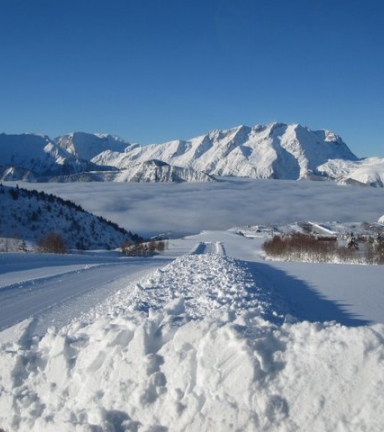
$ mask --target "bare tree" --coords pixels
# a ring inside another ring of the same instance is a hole
[[[67,252],[67,249],[64,241],[61,235],[57,233],[53,232],[49,232],[44,236],[39,239],[37,243],[38,250],[41,252],[54,253],[63,254]]]

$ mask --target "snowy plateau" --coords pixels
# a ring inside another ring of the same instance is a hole
[[[96,242],[94,250],[62,255],[34,253],[0,253],[0,430],[6,432],[161,432],[226,431],[307,432],[380,432],[384,430],[384,266],[265,260],[261,245],[271,234],[271,228],[285,227],[298,221],[311,221],[323,227],[359,230],[360,225],[379,224],[384,214],[383,189],[340,186],[333,182],[276,181],[233,178],[221,181],[173,184],[101,182],[97,183],[42,183],[18,182],[20,189],[44,191],[61,199],[50,204],[59,211],[60,200],[70,200],[88,211],[145,237],[162,234],[168,236],[168,250],[151,257],[125,257],[116,250],[104,250]],[[91,220],[81,212],[81,222]],[[64,222],[57,215],[56,225]],[[5,183],[4,189],[17,183]]]
[[[377,158],[358,159],[339,136],[328,130],[313,131],[298,124],[273,123],[268,125],[240,126],[227,130],[216,130],[189,140],[175,140],[170,142],[143,146],[126,142],[118,137],[106,134],[73,133],[53,139],[48,137],[30,134],[14,135],[0,134],[0,180],[51,181],[61,182],[88,181],[141,182],[181,182],[212,181],[226,176],[262,179],[311,180],[332,180],[342,184],[366,185],[383,188],[384,180],[384,159]]]

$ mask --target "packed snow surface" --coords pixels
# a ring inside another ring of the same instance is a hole
[[[384,305],[380,283],[384,267],[326,265],[264,262],[258,254],[262,238],[251,238],[232,232],[217,231],[172,241],[165,255],[154,260],[82,256],[77,264],[68,260],[60,273],[56,265],[40,265],[41,273],[53,278],[74,273],[73,284],[87,288],[98,301],[89,302],[87,297],[79,294],[76,304],[83,304],[82,312],[71,310],[71,299],[60,299],[57,305],[37,313],[0,333],[0,427],[7,431],[84,431],[88,432],[131,431],[382,431],[384,426],[384,329],[382,314],[372,315],[370,305],[360,305],[356,292],[350,292],[348,288],[359,273],[365,281],[358,291],[367,293],[368,285],[373,286],[369,296],[373,303]],[[16,270],[24,265],[13,263],[13,268],[1,272],[8,278],[0,293],[15,291]],[[64,324],[46,326],[53,318],[51,311],[66,308],[70,320]],[[35,286],[44,289],[43,282],[26,268],[24,283],[34,281]],[[329,278],[318,287],[318,276],[326,270]],[[106,274],[104,281],[84,276]],[[109,286],[109,297],[102,289]]]

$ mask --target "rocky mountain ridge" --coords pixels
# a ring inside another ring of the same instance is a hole
[[[240,126],[227,130],[216,130],[189,140],[176,140],[165,143],[142,146],[138,144],[131,144],[116,136],[105,134],[72,133],[52,140],[46,136],[25,134],[21,135],[12,135],[0,134],[0,180],[57,181],[117,181],[164,182],[209,181],[214,178],[230,176],[271,179],[312,180],[335,180],[344,184],[365,184],[377,187],[384,187],[384,160],[378,158],[358,159],[339,136],[328,130],[314,131],[298,124],[273,123],[268,125]]]

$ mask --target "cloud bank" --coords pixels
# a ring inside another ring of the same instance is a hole
[[[383,189],[364,187],[340,186],[330,182],[301,182],[295,181],[234,179],[215,183],[154,184],[120,183],[69,183],[21,184],[26,188],[33,188],[55,194],[75,202],[87,210],[111,220],[132,231],[144,235],[151,235],[164,232],[172,232],[178,235],[196,233],[202,229],[228,229],[235,226],[251,224],[284,223],[307,220],[348,222],[353,221],[377,221],[384,213]]]

